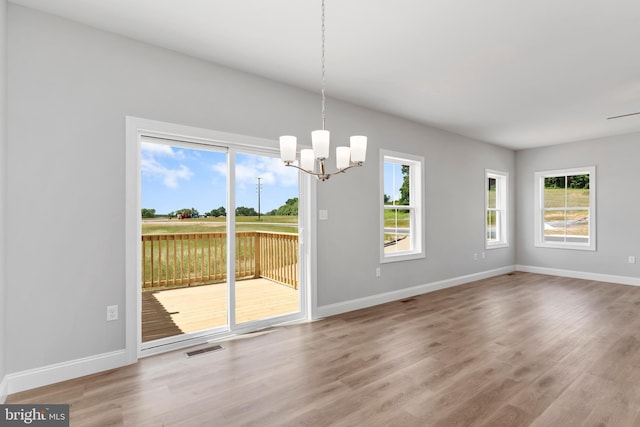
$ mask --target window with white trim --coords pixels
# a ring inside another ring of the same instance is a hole
[[[508,247],[507,224],[507,191],[508,173],[490,170],[485,170],[485,221],[486,249],[504,247]]]
[[[424,258],[423,195],[423,157],[389,151],[381,149],[381,220],[380,259],[381,263],[414,259]]]
[[[595,166],[588,167],[539,172],[535,173],[536,197],[535,246],[571,249],[596,250],[596,240],[595,177]]]

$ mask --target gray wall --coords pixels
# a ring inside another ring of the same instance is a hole
[[[318,280],[321,285],[318,291],[319,306],[330,304],[493,269],[514,264],[514,244],[509,248],[487,250],[485,260],[474,261],[473,254],[484,252],[484,167],[508,172],[512,178],[514,174],[514,155],[512,151],[474,141],[442,131],[382,115],[367,125],[366,132],[372,136],[367,159],[369,163],[365,169],[352,172],[353,176],[346,180],[342,176],[334,178],[322,185],[323,192],[318,196],[318,209],[329,209],[329,221],[318,221],[318,235],[325,237],[318,240]],[[381,265],[381,278],[375,278],[375,269],[379,264],[379,216],[378,212],[379,200],[379,150],[381,148],[420,155],[425,157],[426,184],[426,259],[386,264]],[[358,219],[353,221],[343,221],[344,217]],[[516,206],[510,193],[511,208]],[[349,127],[349,119],[344,119],[344,126]],[[509,235],[515,235],[512,226]]]
[[[6,73],[7,61],[7,5],[6,0],[0,0],[0,382],[2,382],[6,373],[6,337],[5,333],[6,317],[6,270],[5,263],[6,257],[5,253],[6,243],[6,221],[5,217],[6,205],[6,153],[7,103],[6,97],[7,77]]]
[[[518,219],[516,260],[519,265],[532,266],[631,277],[640,277],[640,227],[637,222],[640,209],[638,162],[640,158],[640,133],[631,134],[529,150],[518,151],[516,155],[517,185],[516,190]],[[534,247],[534,173],[538,171],[587,166],[596,165],[597,251],[588,251],[555,249]],[[631,254],[638,258],[638,264],[628,264],[627,259]]]
[[[318,126],[321,112],[318,95],[93,29],[11,4],[9,8],[9,71],[8,204],[7,261],[8,267],[7,372],[16,372],[124,348],[124,321],[105,323],[105,307],[113,303],[124,307],[125,235],[124,201],[125,179],[124,125],[128,115],[272,139],[286,132],[303,136]],[[368,160],[366,166],[319,185],[317,207],[329,210],[329,220],[318,222],[318,298],[320,306],[515,264],[515,247],[488,251],[486,260],[473,261],[473,253],[483,251],[484,168],[503,170],[514,176],[515,156],[513,152],[331,99],[327,103],[328,126],[335,144],[361,132],[369,136]],[[380,147],[426,157],[426,259],[382,266],[382,278],[373,277],[378,261],[378,160]]]

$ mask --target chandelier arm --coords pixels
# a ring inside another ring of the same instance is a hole
[[[307,174],[314,176],[319,180],[324,181],[328,180],[330,177],[339,173],[345,173],[349,169],[356,167],[360,167],[363,166],[363,162],[359,161],[360,162],[355,162],[344,168],[341,168],[329,173],[324,172],[322,173],[318,173],[304,169],[296,165],[291,162],[285,162],[285,166],[295,168]],[[322,170],[324,171],[324,167]]]
[[[349,169],[356,167],[360,167],[363,166],[363,162],[354,162],[348,166],[344,168],[339,169],[336,171],[330,174],[343,173]]]

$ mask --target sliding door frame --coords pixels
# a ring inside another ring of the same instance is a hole
[[[227,151],[227,210],[235,213],[235,155],[241,153],[274,157],[278,152],[276,141],[127,116],[126,124],[125,170],[126,174],[125,207],[125,258],[125,340],[127,363],[135,363],[138,358],[199,344],[229,336],[256,330],[273,325],[275,319],[280,323],[313,319],[317,310],[316,266],[316,219],[315,214],[316,182],[303,173],[299,180],[299,272],[300,312],[273,318],[237,324],[235,316],[235,221],[235,215],[227,215],[227,253],[234,256],[227,256],[228,286],[228,322],[224,331],[218,329],[187,334],[181,339],[164,339],[153,341],[152,345],[143,347],[141,341],[141,247],[140,238],[141,222],[140,141],[143,136],[174,141],[196,148],[200,145]]]

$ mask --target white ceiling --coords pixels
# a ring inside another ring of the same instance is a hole
[[[612,116],[640,112],[640,0],[326,0],[326,95],[407,118],[473,138],[517,149],[527,148],[640,131],[640,114],[607,121]],[[320,90],[320,0],[11,0],[17,3],[119,34],[314,91]],[[328,100],[327,114],[330,121],[330,105]]]

